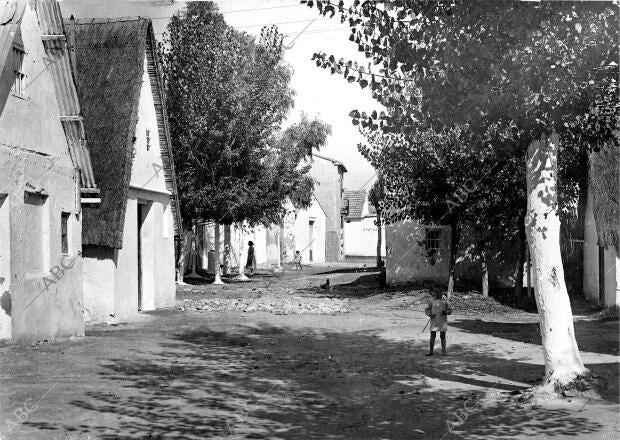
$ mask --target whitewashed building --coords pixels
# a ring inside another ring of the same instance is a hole
[[[378,228],[376,223],[377,217],[377,213],[373,205],[368,202],[368,195],[366,191],[355,191],[345,190],[343,197],[343,209],[346,214],[344,218],[344,240],[345,258],[350,260],[365,259],[375,263],[377,252]],[[385,231],[382,227],[381,236],[381,255],[385,257]]]
[[[175,175],[165,105],[164,90],[157,57],[156,42],[150,18],[131,17],[115,19],[78,19],[65,22],[69,39],[76,47],[78,91],[90,144],[94,171],[101,189],[101,206],[99,210],[84,209],[83,251],[84,307],[86,320],[92,322],[115,322],[132,320],[141,311],[173,306],[175,299],[175,236],[180,226]]]
[[[59,5],[55,0],[16,0],[0,2],[0,338],[29,341],[84,335],[81,254],[82,222],[82,205],[96,208],[99,200],[86,143],[80,108],[75,88],[69,49],[65,37]]]

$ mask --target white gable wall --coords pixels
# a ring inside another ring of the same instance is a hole
[[[10,94],[0,116],[0,195],[3,224],[0,228],[0,239],[5,245],[0,248],[4,280],[0,284],[0,338],[12,338],[16,340],[35,340],[84,335],[82,315],[82,259],[77,255],[81,250],[81,221],[78,191],[79,180],[74,171],[61,122],[53,81],[45,63],[46,56],[36,13],[28,1],[21,25],[21,32],[25,53],[23,71],[26,75],[25,96],[21,97]],[[63,256],[61,246],[61,215],[68,212],[69,253]],[[44,191],[43,205],[26,204],[24,193],[28,191]],[[53,269],[59,275],[55,276],[49,272]]]
[[[158,133],[158,126],[151,85],[145,57],[143,79],[138,106],[138,120],[136,126],[132,172],[124,226],[123,247],[115,253],[115,268],[113,293],[106,284],[89,283],[85,288],[88,292],[87,303],[93,322],[110,321],[125,321],[135,319],[138,313],[139,304],[138,263],[138,219],[139,205],[144,206],[145,217],[141,235],[142,285],[141,310],[152,310],[158,308],[173,306],[175,301],[174,225],[169,193],[166,188],[162,158],[162,149]],[[89,270],[102,272],[109,268],[109,261],[89,259]],[[113,300],[102,301],[101,297],[108,297],[113,294]],[[111,302],[114,308],[112,320],[109,311]],[[149,140],[147,148],[147,129]]]

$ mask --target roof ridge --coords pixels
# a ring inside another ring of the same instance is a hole
[[[120,17],[92,17],[78,18],[74,18],[76,24],[101,24],[122,22],[133,21],[138,21],[143,20],[150,21],[151,19],[150,17],[136,16],[124,16]],[[70,19],[65,18],[64,21],[68,22]]]

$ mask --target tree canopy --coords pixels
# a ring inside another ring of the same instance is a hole
[[[266,216],[273,217],[280,208],[282,200],[273,199],[281,195],[272,193],[268,157],[270,149],[269,143],[293,104],[293,91],[290,86],[291,69],[283,63],[282,37],[275,27],[264,29],[258,43],[252,37],[229,26],[213,2],[194,2],[173,16],[170,21],[161,46],[168,102],[169,117],[182,211],[185,218],[210,220],[226,224],[238,221],[259,222]]]

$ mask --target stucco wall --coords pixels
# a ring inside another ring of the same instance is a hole
[[[330,161],[319,157],[314,156],[310,173],[316,182],[314,192],[315,195],[326,214],[325,233],[326,240],[325,247],[325,257],[326,261],[342,261],[344,257],[343,229],[341,223],[342,185],[343,176],[337,165]]]
[[[391,285],[422,282],[428,280],[435,281],[441,283],[447,283],[449,271],[450,229],[444,226],[432,227],[442,231],[441,250],[436,254],[434,264],[425,248],[425,227],[420,225],[416,222],[405,220],[397,223],[386,225],[386,282]]]
[[[3,205],[8,204],[8,229],[6,216],[1,241],[8,239],[10,244],[10,273],[1,286],[3,318],[0,318],[0,337],[12,336],[15,341],[27,341],[84,335],[82,312],[82,259],[77,255],[81,250],[81,224],[77,191],[79,182],[74,172],[60,118],[59,110],[51,77],[43,62],[45,54],[36,15],[28,5],[21,25],[25,56],[23,69],[26,76],[26,100],[10,94],[0,117],[0,194],[6,195]],[[69,253],[65,256],[61,253],[61,212],[69,213]],[[43,190],[46,195],[43,205],[36,208],[25,203],[25,190],[36,192]],[[34,218],[28,212],[36,214],[39,225],[33,225]],[[31,255],[39,255],[38,263],[33,263]],[[7,315],[11,316],[9,329]]]
[[[111,248],[96,246],[83,246],[83,255],[84,313],[84,319],[86,323],[107,322],[114,322],[113,318],[115,311],[114,295],[116,270],[116,250]]]
[[[589,189],[586,207],[584,239],[584,258],[583,265],[584,269],[583,280],[583,288],[586,298],[595,303],[600,303],[599,292],[599,252],[598,239],[592,206],[591,188]],[[620,259],[614,249],[609,248],[604,251],[605,278],[604,280],[605,288],[603,305],[607,306],[620,305]]]
[[[376,217],[367,217],[360,219],[345,220],[344,229],[344,234],[345,256],[361,256],[376,257],[377,251],[377,241],[378,229],[375,223]],[[385,230],[382,226],[382,256],[385,256]]]
[[[296,250],[299,250],[302,257],[302,264],[315,263],[324,263],[326,259],[325,243],[326,215],[315,199],[313,197],[313,201],[309,209],[305,210],[298,210],[294,225]],[[309,224],[310,220],[314,220],[314,231],[313,233],[314,241],[311,245],[309,242]],[[310,248],[312,248],[313,254],[313,262],[310,261]]]

